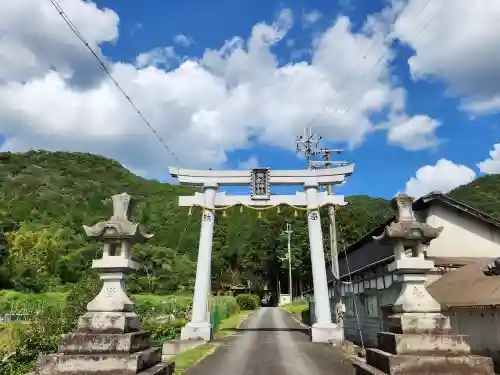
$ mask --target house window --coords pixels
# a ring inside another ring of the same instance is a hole
[[[365,303],[366,313],[368,317],[378,317],[379,315],[379,309],[378,298],[376,294],[365,294]]]
[[[355,314],[354,307],[354,296],[346,296],[348,297],[344,297],[344,302],[346,310],[346,315],[353,315]]]

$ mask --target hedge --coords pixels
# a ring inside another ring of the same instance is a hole
[[[256,309],[260,307],[260,298],[258,295],[250,294],[242,294],[237,296],[236,297],[236,301],[239,306],[241,310],[252,310]]]

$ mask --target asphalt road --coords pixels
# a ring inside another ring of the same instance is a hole
[[[236,334],[223,340],[214,353],[203,360],[197,365],[186,371],[186,375],[327,375],[350,375],[354,374],[353,368],[349,361],[337,350],[326,344],[311,343],[305,329],[284,310],[277,308],[262,308],[250,316],[242,325]]]

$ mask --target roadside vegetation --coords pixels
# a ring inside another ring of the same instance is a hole
[[[87,303],[96,295],[101,284],[90,268],[92,260],[99,257],[102,245],[87,238],[82,231],[82,224],[90,225],[111,216],[110,196],[126,191],[139,199],[134,220],[142,225],[146,231],[155,235],[150,243],[138,245],[133,249],[133,258],[144,267],[127,281],[127,289],[133,297],[144,327],[152,331],[154,340],[158,342],[177,337],[181,328],[189,318],[196,270],[197,247],[201,213],[195,210],[192,215],[178,207],[178,195],[192,195],[195,191],[191,188],[145,179],[135,175],[115,161],[96,155],[81,153],[32,151],[25,153],[0,153],[0,315],[3,319],[7,313],[25,317],[26,321],[0,324],[0,375],[20,375],[31,371],[39,354],[56,352],[60,334],[74,330],[77,318],[85,311]],[[251,285],[252,291],[262,295],[267,285],[276,286],[278,280],[288,277],[288,263],[285,259],[287,237],[280,235],[288,222],[294,229],[291,263],[293,280],[299,280],[298,293],[311,288],[312,280],[306,216],[287,207],[260,212],[236,207],[227,210],[226,215],[217,215],[212,248],[212,290],[217,294],[226,294],[234,285]],[[341,251],[393,215],[389,200],[364,196],[348,196],[348,205],[337,212],[339,247]],[[500,216],[500,175],[488,175],[477,179],[450,192],[450,196],[494,216]],[[212,303],[213,325],[233,325],[239,314],[260,307],[259,296],[241,295],[237,297],[214,297]],[[307,303],[295,301],[284,308],[296,315],[308,309]],[[322,211],[323,232],[328,233],[328,215]]]
[[[283,308],[292,313],[301,313],[309,310],[309,304],[307,299],[295,299],[290,303],[283,306]]]

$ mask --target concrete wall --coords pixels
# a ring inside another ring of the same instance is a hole
[[[442,313],[450,317],[450,321],[453,333],[465,335],[469,336],[469,343],[474,354],[492,357],[494,362],[496,374],[500,372],[500,310],[495,308],[487,307],[483,308],[453,308]]]
[[[443,226],[443,231],[439,237],[431,242],[427,250],[428,256],[441,257],[500,257],[500,229],[489,224],[485,223],[455,209],[434,203],[429,209],[426,222],[431,225],[436,227]]]

